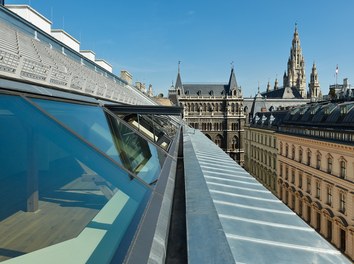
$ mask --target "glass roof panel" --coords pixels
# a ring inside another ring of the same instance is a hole
[[[149,184],[156,181],[159,176],[161,169],[166,157],[162,150],[159,149],[143,137],[137,132],[122,122],[116,117],[105,113],[100,107],[96,106],[46,100],[34,98],[32,100],[47,112],[74,131],[86,140],[95,146],[130,171]]]
[[[59,243],[69,243],[74,239],[79,239],[89,232],[95,240],[94,249],[104,246],[107,251],[107,257],[121,247],[126,249],[134,234],[147,200],[152,190],[138,179],[132,177],[114,162],[100,153],[94,148],[69,131],[19,96],[0,95],[0,169],[0,249],[0,261],[21,255]],[[115,239],[113,243],[107,238],[111,236],[113,231]]]

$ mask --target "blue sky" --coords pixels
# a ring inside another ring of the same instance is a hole
[[[273,86],[276,75],[282,85],[282,77],[287,64],[295,25],[297,21],[306,67],[306,80],[309,81],[312,63],[316,61],[322,93],[328,93],[328,85],[335,83],[335,67],[339,65],[338,83],[347,76],[354,85],[354,0],[348,0],[222,0],[218,1],[204,0],[152,0],[128,1],[114,0],[109,1],[57,0],[5,0],[5,4],[28,4],[53,22],[53,28],[62,28],[81,42],[81,49],[93,50],[96,54],[96,58],[105,60],[112,64],[114,73],[118,75],[121,69],[125,69],[132,73],[134,80],[153,85],[154,92],[167,94],[167,90],[176,79],[178,61],[181,61],[181,76],[183,82],[227,82],[230,74],[230,63],[234,60],[237,81],[241,86],[245,97],[256,94],[259,81],[261,90],[265,90],[268,79]]]

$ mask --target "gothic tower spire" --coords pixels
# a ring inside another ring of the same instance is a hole
[[[287,68],[287,74],[288,75],[284,74],[284,86],[291,87],[296,87],[299,91],[302,97],[306,98],[307,94],[306,89],[305,63],[305,61],[302,52],[298,30],[297,24],[295,24],[295,29],[292,42],[292,46],[290,52]]]
[[[313,64],[312,71],[310,76],[309,91],[310,94],[309,95],[311,99],[311,101],[318,101],[316,100],[321,99],[322,96],[319,83],[318,78],[317,68],[315,62]]]

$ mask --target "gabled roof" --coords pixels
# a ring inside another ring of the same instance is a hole
[[[178,71],[177,79],[176,82],[175,89],[180,88],[184,90],[184,94],[187,96],[222,96],[229,95],[231,94],[231,90],[235,89],[239,89],[236,79],[234,71],[232,68],[228,84],[226,83],[182,83],[180,75],[180,71]]]
[[[279,98],[298,99],[303,99],[303,98],[297,89],[294,87],[288,88],[290,87],[285,87],[274,90],[267,92],[262,93],[263,98],[264,97],[276,99],[274,98]],[[290,94],[291,93],[293,94]]]

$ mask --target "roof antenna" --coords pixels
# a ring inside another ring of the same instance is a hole
[[[178,61],[178,74],[180,74],[180,65],[181,61]]]

